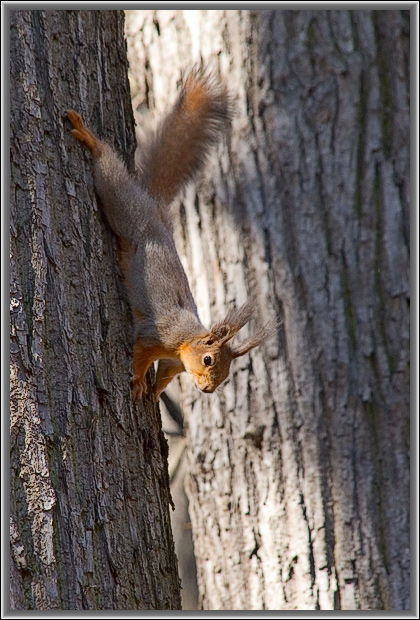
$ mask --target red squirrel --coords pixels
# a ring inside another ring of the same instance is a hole
[[[186,78],[176,101],[169,113],[137,149],[135,174],[130,174],[121,159],[108,144],[98,139],[84,124],[79,113],[69,109],[67,114],[74,127],[73,134],[91,150],[93,156],[95,185],[108,221],[118,238],[121,267],[131,306],[134,324],[134,375],[132,381],[133,402],[147,392],[145,377],[148,369],[155,360],[159,360],[156,380],[153,390],[156,400],[171,380],[179,373],[186,371],[198,389],[210,394],[227,378],[232,360],[247,353],[274,333],[274,325],[268,325],[240,344],[232,344],[232,338],[251,318],[253,310],[250,301],[237,309],[229,311],[225,319],[208,330],[201,323],[188,281],[175,247],[170,205],[181,189],[202,169],[211,148],[221,136],[231,118],[232,108],[228,91],[213,75],[201,68],[194,68]]]

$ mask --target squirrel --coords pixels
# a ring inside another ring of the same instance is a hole
[[[170,205],[180,191],[203,167],[212,146],[219,140],[232,116],[231,98],[226,88],[212,74],[201,67],[195,67],[190,71],[170,112],[137,148],[135,172],[131,175],[118,154],[106,143],[98,139],[84,124],[80,115],[73,110],[68,110],[67,115],[73,126],[73,133],[93,154],[95,186],[108,222],[117,236],[121,268],[131,307],[134,325],[133,377],[131,384],[133,403],[147,392],[145,376],[151,364],[159,359],[154,392],[155,400],[177,374],[186,371],[197,388],[206,393],[211,393],[228,377],[231,360],[245,354],[274,334],[273,325],[267,325],[240,344],[232,344],[231,339],[253,316],[253,304],[249,301],[239,308],[229,311],[225,319],[208,330],[201,323],[189,285],[175,246]]]

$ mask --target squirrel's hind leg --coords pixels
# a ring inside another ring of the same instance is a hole
[[[94,136],[94,135],[84,124],[81,117],[78,113],[73,110],[68,110],[67,115],[69,119],[72,123],[74,128],[72,133],[91,150],[93,155],[96,160],[101,156],[103,149],[104,143]]]

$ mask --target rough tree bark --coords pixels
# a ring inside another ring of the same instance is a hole
[[[409,609],[409,13],[405,11],[135,11],[127,19],[129,57],[139,119],[145,103],[162,110],[175,95],[175,83],[184,67],[202,57],[227,79],[237,104],[232,137],[213,160],[198,193],[190,189],[176,210],[178,224],[177,239],[203,320],[220,319],[229,306],[241,303],[250,292],[257,293],[259,323],[279,314],[284,320],[278,338],[238,361],[228,381],[212,396],[201,395],[180,377],[188,432],[190,470],[188,488],[201,602],[203,609]]]
[[[150,398],[132,408],[129,382],[132,371],[130,314],[124,297],[114,238],[97,205],[93,187],[91,158],[74,138],[65,111],[70,107],[80,111],[93,130],[117,145],[131,163],[135,145],[124,36],[124,15],[122,11],[12,11],[11,16],[11,195],[11,505],[11,609],[171,609],[180,608],[180,589],[170,525],[166,441],[162,433],[159,411]]]

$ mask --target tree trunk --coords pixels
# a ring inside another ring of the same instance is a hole
[[[139,115],[144,101],[161,110],[173,99],[180,70],[202,57],[226,78],[237,104],[232,136],[213,159],[197,194],[191,187],[177,209],[177,240],[203,321],[220,319],[228,308],[256,292],[260,324],[276,315],[284,320],[277,339],[239,359],[224,386],[211,396],[198,393],[182,375],[181,384],[189,447],[190,470],[188,488],[201,602],[203,609],[409,609],[409,13],[405,11],[132,11],[127,21],[129,56]]]
[[[98,207],[93,187],[91,157],[74,137],[65,110],[75,108],[98,135],[116,144],[131,163],[135,145],[124,36],[124,15],[122,11],[61,11],[11,11],[11,222],[11,604],[11,609],[175,609],[180,607],[180,589],[170,523],[166,441],[162,433],[158,408],[150,398],[133,408],[129,389],[132,369],[131,319],[121,283],[115,240]]]

